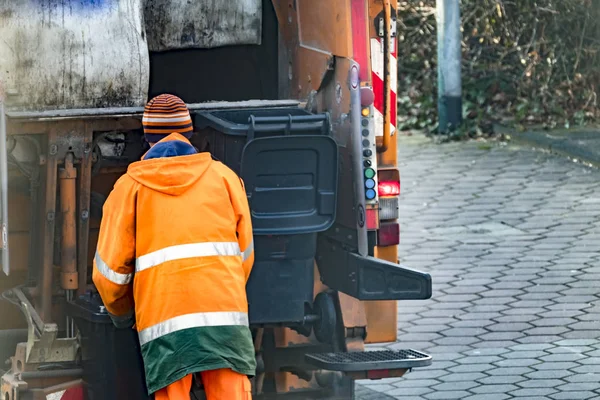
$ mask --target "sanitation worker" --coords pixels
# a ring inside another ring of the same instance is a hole
[[[144,134],[151,147],[141,160],[130,165],[126,174],[117,181],[104,206],[93,272],[93,281],[115,326],[119,328],[134,328],[138,330],[149,395],[154,393],[156,400],[189,399],[193,374],[200,374],[208,400],[251,400],[251,385],[248,377],[255,374],[255,358],[253,342],[248,323],[248,307],[245,288],[254,260],[253,241],[249,207],[242,181],[232,170],[211,158],[210,153],[198,152],[189,142],[193,129],[189,111],[182,100],[172,95],[159,95],[146,105],[143,117]]]

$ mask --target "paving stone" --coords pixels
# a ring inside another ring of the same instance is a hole
[[[518,386],[525,388],[547,388],[551,387],[553,388],[564,384],[565,381],[558,379],[526,379],[518,383]]]
[[[598,394],[588,391],[572,391],[568,392],[562,392],[556,393],[550,396],[552,399],[559,400],[572,400],[589,399],[593,399],[597,398]]]
[[[503,314],[508,315],[531,315],[538,314],[542,312],[547,311],[545,308],[540,308],[520,307],[516,305],[510,304],[511,308],[502,311]]]
[[[588,373],[592,373],[596,374],[600,373],[600,364],[591,364],[587,365],[584,365],[576,367],[571,369],[574,373],[580,373],[584,374]]]
[[[468,372],[464,373],[455,373],[449,374],[440,378],[441,381],[446,382],[455,382],[464,381],[473,382],[480,379],[487,377],[487,375],[483,373],[479,372]]]
[[[523,331],[525,334],[530,336],[537,335],[559,335],[569,330],[569,327],[561,326],[546,326],[542,327],[538,327]]]
[[[552,388],[523,388],[508,393],[519,397],[529,397],[538,396],[543,397],[557,392],[557,390]]]
[[[518,351],[525,351],[546,350],[555,347],[555,345],[549,343],[539,342],[541,343],[523,344],[516,345],[510,348],[513,350]]]
[[[504,394],[508,393],[513,390],[517,390],[519,388],[512,384],[487,384],[489,385],[484,385],[472,388],[471,391],[478,394],[492,394],[499,393]]]
[[[439,345],[467,345],[479,342],[482,340],[478,338],[473,336],[466,336],[457,335],[453,336],[450,336],[439,339],[434,340],[435,343]],[[445,330],[443,333],[446,334]]]
[[[520,300],[550,300],[561,296],[561,294],[560,293],[548,292],[535,292],[531,293],[524,293],[526,294],[515,296]]]
[[[526,336],[519,339],[517,339],[517,342],[524,344],[536,343],[545,342],[552,343],[550,342],[555,342],[562,339],[562,337],[561,336],[553,335],[535,335],[533,336]]]
[[[538,358],[543,361],[548,362],[559,362],[578,361],[584,358],[585,358],[585,356],[581,354],[573,353],[560,353],[556,354],[546,355]]]
[[[574,373],[563,369],[559,369],[557,370],[540,370],[526,374],[525,376],[531,379],[559,379],[564,378]]]
[[[497,356],[466,356],[466,357],[456,360],[459,364],[490,364],[501,360],[503,359]]]
[[[434,400],[445,400],[462,399],[469,395],[470,393],[466,391],[462,391],[458,390],[459,391],[436,391],[423,396],[427,399]]]
[[[508,340],[506,341],[499,340],[497,341],[491,341],[487,340],[489,341],[481,341],[473,344],[472,346],[478,349],[483,350],[487,349],[488,348],[509,347],[513,346],[513,345],[517,342]]]
[[[487,370],[486,373],[492,376],[503,375],[524,375],[528,373],[534,372],[535,370],[529,367],[513,367],[509,368],[505,367],[498,367],[498,368]]]
[[[417,325],[415,326],[411,326],[401,329],[405,332],[414,333],[435,333],[444,332],[449,329],[450,329],[450,326],[446,325]]]
[[[464,390],[468,390],[479,385],[477,382],[462,380],[458,381],[451,381],[439,384],[431,388],[437,391],[451,391]]]
[[[427,368],[421,368],[423,369],[413,370],[410,374],[411,379],[436,379],[448,374],[450,372],[443,370],[427,370]]]
[[[576,330],[577,331],[572,331],[563,333],[561,336],[566,339],[586,339],[593,338],[597,336],[597,331],[593,330],[578,331]]]
[[[579,382],[577,383],[570,383],[566,384],[556,387],[558,389],[562,391],[592,391],[600,389],[600,382]]]
[[[574,323],[575,323],[576,320],[572,318],[541,318],[531,322],[533,325],[541,327],[564,326],[569,326]]]
[[[486,377],[478,380],[478,382],[485,385],[492,384],[514,384],[528,379],[524,377],[517,375],[495,375],[493,376]]]
[[[598,341],[593,339],[577,339],[573,340],[562,340],[558,342],[554,343],[558,346],[583,346],[594,345],[598,343]]]
[[[460,327],[462,328],[453,328],[442,331],[440,332],[445,336],[466,336],[464,337],[474,336],[472,337],[485,333],[486,331],[487,330],[480,328],[464,328]]]
[[[548,353],[544,351],[540,350],[535,350],[531,351],[512,351],[503,355],[504,358],[509,359],[532,358],[540,359],[547,355],[548,355]]]
[[[569,382],[593,382],[597,383],[600,382],[600,374],[594,373],[581,373],[579,374],[574,374],[563,379],[566,381]]]
[[[488,326],[485,328],[491,332],[509,332],[511,331],[518,332],[532,328],[532,325],[525,323],[501,323],[493,325]]]
[[[472,309],[466,309],[465,313],[458,315],[459,319],[464,320],[481,320],[485,321],[502,316],[502,314],[498,312],[481,312],[469,311]]]
[[[541,361],[537,359],[531,359],[533,358],[527,359],[515,358],[513,359],[507,359],[496,362],[493,364],[499,367],[505,367],[509,368],[516,367],[528,367],[537,368],[537,365],[541,363]]]
[[[576,330],[589,330],[600,331],[600,321],[588,321],[584,322],[579,322],[569,325],[570,328]]]
[[[594,348],[589,346],[566,346],[564,347],[558,346],[547,350],[548,353],[558,354],[559,353],[572,353],[583,354],[585,353],[587,357],[594,357],[593,352]]]
[[[509,315],[500,317],[495,319],[498,323],[511,323],[528,322],[535,325],[534,322],[538,321],[541,318],[537,315],[532,315],[526,314],[528,315]]]
[[[489,285],[492,289],[523,289],[529,287],[533,285],[531,282],[523,281],[507,281],[505,282],[499,282]]]
[[[467,373],[471,373],[484,372],[495,368],[495,366],[488,364],[483,363],[481,364],[468,364],[458,365],[449,369],[452,375]]]
[[[449,353],[458,353],[466,351],[470,349],[471,349],[471,347],[466,345],[439,345],[437,346],[432,346],[427,348],[427,350],[431,352],[432,354]]]
[[[462,400],[490,400],[489,395],[487,394],[478,394],[480,395],[475,395],[467,397],[466,397]],[[499,393],[494,393],[494,400],[502,400],[509,399],[511,396],[507,394]]]
[[[541,363],[531,367],[540,370],[566,370],[574,368],[580,365],[580,364],[573,362],[541,362]]]
[[[507,348],[505,347],[497,347],[493,348],[480,348],[471,350],[464,353],[465,356],[498,356],[507,354],[507,353],[511,351]]]
[[[405,334],[400,338],[402,342],[424,341],[431,341],[436,339],[441,338],[441,335],[436,333],[408,333],[410,334]]]
[[[559,303],[571,303],[580,304],[589,303],[598,299],[594,296],[583,296],[569,295],[567,296],[563,296],[559,297],[554,300],[555,301]]]
[[[496,341],[503,340],[501,341],[516,340],[526,335],[520,332],[491,332],[479,336],[479,339],[485,341]]]
[[[490,325],[494,324],[494,321],[488,320],[465,320],[463,321],[459,321],[451,323],[450,325],[455,328],[483,328]]]

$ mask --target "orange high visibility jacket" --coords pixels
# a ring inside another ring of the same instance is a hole
[[[94,261],[93,280],[116,327],[132,327],[134,320],[139,334],[149,395],[189,374],[207,370],[229,368],[245,375],[254,375],[256,366],[253,342],[248,323],[248,306],[245,288],[254,260],[253,241],[249,207],[242,181],[234,172],[220,162],[213,161],[209,153],[198,153],[184,136],[174,133],[158,143],[139,161],[130,165],[126,174],[118,180],[104,205],[97,250]]]

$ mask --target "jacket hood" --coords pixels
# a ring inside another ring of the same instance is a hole
[[[183,135],[177,133],[173,133],[157,143],[143,156],[141,161],[133,163],[128,167],[127,174],[140,184],[153,190],[173,196],[177,196],[184,193],[199,180],[209,167],[212,161],[210,153],[199,153]]]

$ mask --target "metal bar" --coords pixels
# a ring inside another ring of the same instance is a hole
[[[382,152],[386,152],[389,146],[391,135],[391,70],[390,66],[391,58],[391,49],[390,45],[391,39],[391,0],[383,0],[384,28],[384,43],[383,47],[384,51],[384,75],[383,79],[384,85],[384,109],[383,136],[381,145],[377,147],[377,151]]]
[[[0,185],[1,189],[0,202],[0,236],[1,262],[3,271],[7,276],[10,273],[8,239],[8,187],[7,164],[7,134],[5,108],[3,101],[0,98]]]
[[[60,256],[61,260],[61,285],[64,290],[76,290],[78,285],[77,266],[76,215],[76,185],[77,171],[74,166],[74,156],[70,152],[65,159],[64,166],[59,170],[60,190],[60,204],[62,219],[62,229],[61,252]]]
[[[78,239],[78,271],[79,277],[78,294],[82,295],[86,291],[88,276],[88,259],[89,237],[90,206],[91,196],[92,164],[92,153],[93,131],[92,127],[86,124],[84,132],[84,153],[81,161],[79,175],[79,220]]]
[[[352,166],[350,169],[353,175],[354,192],[355,200],[356,219],[357,251],[362,255],[368,254],[368,243],[367,230],[365,224],[366,219],[365,214],[366,207],[364,177],[362,155],[361,116],[360,93],[360,89],[357,84],[356,87],[350,87],[350,109],[351,131],[350,135],[351,145],[350,149],[351,153]],[[358,64],[352,62],[349,71],[351,81],[353,75],[358,83]]]
[[[46,165],[45,198],[45,218],[44,225],[43,256],[42,271],[40,283],[41,285],[40,289],[41,317],[44,322],[51,322],[52,300],[52,291],[54,260],[55,217],[56,209],[57,160],[56,153],[56,130],[50,129],[48,136],[48,153]]]
[[[73,298],[74,291],[78,289],[77,256],[77,248],[76,185],[77,171],[74,165],[74,158],[73,153],[68,153],[65,158],[64,165],[59,171],[60,189],[60,207],[62,219],[61,251],[60,255],[61,265],[61,286],[66,292],[66,300],[70,302]],[[67,337],[71,337],[74,335],[73,322],[71,318],[67,315],[66,320],[66,329]]]
[[[112,118],[136,116],[142,116],[144,109],[143,107],[121,107],[119,108],[104,108],[82,109],[51,110],[39,111],[11,111],[7,112],[7,116],[12,119],[41,120],[72,119],[80,119],[104,117],[108,118]],[[193,103],[187,105],[190,111],[197,111],[240,108],[256,108],[275,107],[296,106],[301,103],[296,100],[247,100],[249,101]]]
[[[17,298],[20,302],[25,304],[27,308],[27,311],[31,317],[36,333],[39,337],[44,330],[44,323],[42,319],[27,297],[20,288],[16,288],[11,290],[11,291]]]
[[[20,373],[19,376],[20,379],[25,381],[29,379],[40,379],[61,378],[65,378],[69,377],[78,378],[83,375],[83,369],[79,368],[75,368],[73,369],[64,369],[45,371],[29,371]]]
[[[67,390],[68,389],[84,385],[84,381],[81,379],[71,381],[67,382],[53,386],[42,389],[29,389],[28,391],[34,394],[40,394],[45,396],[55,393]]]
[[[39,275],[39,247],[40,237],[39,233],[40,206],[39,202],[40,188],[40,167],[38,163],[33,170],[30,179],[30,207],[29,242],[28,267],[28,284],[33,285],[38,281]],[[38,151],[38,161],[40,155]]]
[[[438,60],[438,95],[439,133],[445,134],[458,128],[462,122],[462,110],[461,43],[462,38],[460,8],[459,0],[439,0],[436,2],[437,10]]]

